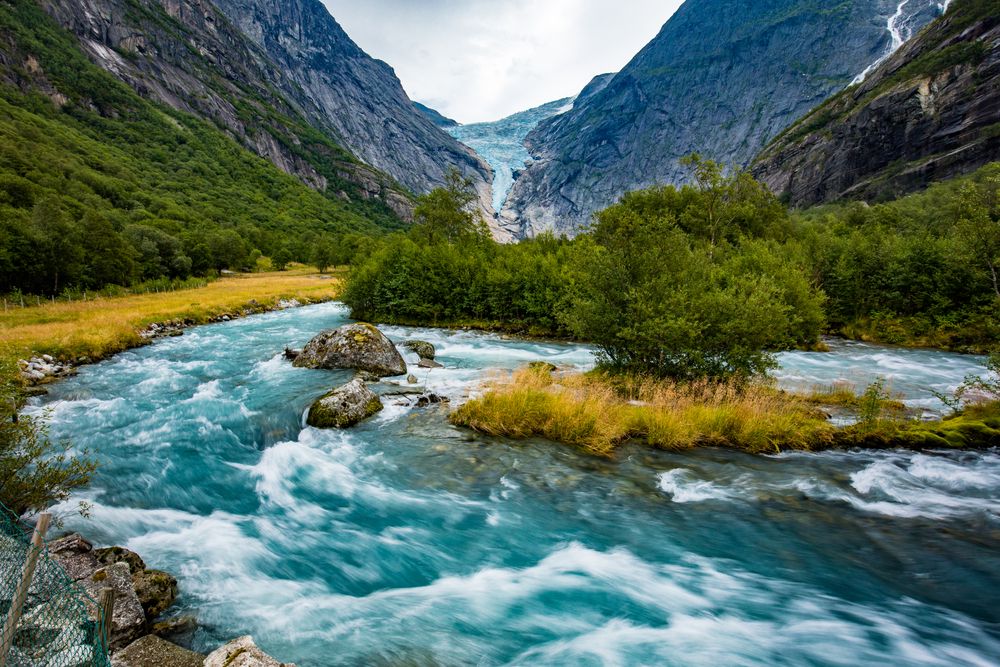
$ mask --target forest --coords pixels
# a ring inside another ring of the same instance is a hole
[[[693,156],[686,160],[692,174],[691,185],[662,187],[630,193],[597,215],[591,229],[572,240],[544,236],[512,245],[494,244],[471,209],[471,190],[459,181],[420,199],[413,229],[389,236],[358,252],[344,296],[355,317],[371,321],[448,326],[467,325],[544,336],[566,337],[597,343],[607,366],[680,378],[758,374],[771,366],[775,350],[818,345],[821,334],[830,333],[889,343],[936,346],[963,351],[987,351],[1000,341],[1000,298],[996,280],[1000,246],[1000,164],[990,164],[969,177],[933,186],[924,192],[881,204],[848,203],[805,211],[791,211],[745,172]]]

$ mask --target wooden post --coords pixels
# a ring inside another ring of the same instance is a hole
[[[102,589],[99,602],[100,606],[100,613],[99,611],[101,636],[105,652],[110,653],[111,645],[111,638],[116,592],[113,588],[107,587]]]
[[[51,514],[44,513],[39,516],[27,554],[26,559],[19,582],[0,636],[0,667],[6,667],[8,656],[11,649],[16,631],[33,576],[37,561],[43,547],[43,541],[51,520]]]

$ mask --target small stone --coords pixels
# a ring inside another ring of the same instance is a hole
[[[112,667],[202,667],[205,656],[183,648],[154,635],[148,635],[133,642],[123,649],[114,654],[111,661]]]
[[[410,384],[416,384],[419,382],[417,377],[415,375],[411,374],[407,376],[407,383]]]
[[[42,355],[42,359],[47,363],[51,364],[55,362],[55,359],[51,356],[47,354],[43,354],[45,355]]]
[[[291,664],[281,663],[257,647],[251,636],[244,636],[233,640],[209,654],[204,660],[203,667],[295,667]]]
[[[404,347],[414,352],[422,359],[434,360],[436,353],[435,347],[431,343],[420,340],[410,340],[403,343]]]
[[[427,359],[421,358],[418,362],[418,366],[422,368],[432,369],[437,368],[443,368],[443,365],[431,359]]]
[[[160,637],[167,639],[175,637],[193,634],[197,629],[198,625],[197,620],[194,616],[185,615],[166,619],[157,622],[153,624],[151,629],[152,633]]]
[[[528,368],[532,370],[551,373],[557,371],[558,367],[548,362],[542,361],[533,361],[528,364]]]

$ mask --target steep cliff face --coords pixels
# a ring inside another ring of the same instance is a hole
[[[415,192],[423,193],[443,183],[448,170],[454,167],[473,181],[479,194],[483,210],[492,221],[490,184],[493,178],[489,166],[471,150],[450,137],[414,107],[391,68],[385,63],[371,58],[350,39],[319,0],[214,0],[220,10],[274,62],[300,91],[293,99],[302,104],[311,104],[318,108],[347,147],[364,162],[387,173]]]
[[[753,165],[753,174],[795,205],[803,206],[844,198],[876,199],[899,196],[933,182],[971,171],[990,161],[1000,160],[1000,3],[995,0],[956,0],[944,15],[878,67],[860,85],[849,88],[804,117],[767,147]]]
[[[593,212],[614,202],[625,191],[655,184],[683,182],[687,175],[677,160],[692,151],[731,164],[745,165],[768,140],[831,94],[844,87],[893,46],[893,37],[886,25],[899,10],[901,24],[913,28],[932,19],[941,10],[936,0],[857,0],[829,3],[806,0],[688,0],[650,43],[618,74],[578,101],[570,112],[542,124],[526,140],[535,160],[516,182],[501,217],[509,223],[518,222],[522,235],[529,236],[550,229],[571,234],[588,221]]]
[[[316,189],[346,200],[362,201],[374,217],[390,214],[407,220],[413,210],[409,195],[393,179],[362,163],[347,150],[320,108],[307,99],[296,99],[294,82],[207,0],[39,0],[44,9],[63,26],[75,34],[90,59],[131,86],[144,97],[211,120],[251,150]]]

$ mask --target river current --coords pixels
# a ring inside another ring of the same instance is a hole
[[[303,413],[314,398],[351,377],[349,372],[295,369],[280,356],[285,345],[300,346],[321,330],[350,321],[343,306],[326,304],[201,327],[83,369],[29,409],[47,413],[53,434],[90,450],[103,462],[90,488],[59,508],[68,526],[103,544],[123,544],[178,578],[182,595],[170,614],[196,614],[201,627],[188,641],[204,652],[240,634],[251,634],[266,652],[300,667],[338,665],[996,665],[1000,658],[1000,452],[840,452],[756,457],[712,449],[677,455],[631,446],[614,460],[595,459],[554,443],[479,437],[446,423],[447,407],[415,408],[389,397],[384,412],[349,431],[303,429]],[[845,379],[861,385],[881,374],[916,408],[939,409],[928,388],[946,390],[982,367],[982,358],[836,342],[831,353],[785,353],[777,376],[785,386],[823,386]],[[491,375],[538,358],[582,370],[594,362],[585,346],[518,340],[480,333],[384,327],[391,339],[420,338],[434,343],[445,369],[416,371],[422,385],[459,402]],[[79,499],[92,504],[90,520],[72,513]]]

